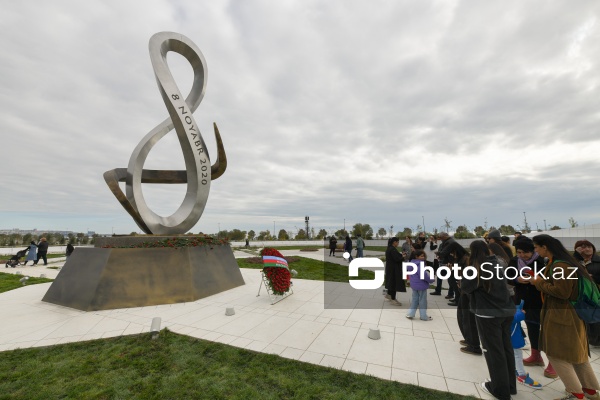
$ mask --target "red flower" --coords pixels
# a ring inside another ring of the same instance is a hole
[[[275,267],[267,267],[262,269],[267,279],[268,284],[274,294],[278,295],[282,295],[289,291],[291,284],[291,276],[290,272],[287,268]],[[261,256],[274,256],[284,258],[280,252],[272,248],[264,248],[261,252]]]

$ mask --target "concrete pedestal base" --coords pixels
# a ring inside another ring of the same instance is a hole
[[[77,248],[67,260],[64,266],[42,300],[51,303],[86,311],[136,307],[194,301],[245,284],[239,268],[229,245],[174,248]]]

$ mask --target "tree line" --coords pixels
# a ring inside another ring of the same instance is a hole
[[[309,238],[305,229],[299,229],[295,234],[284,229],[280,229],[277,235],[273,235],[268,229],[257,233],[253,230],[246,231],[237,229],[229,230],[223,230],[217,233],[217,237],[223,238],[227,238],[232,241],[255,240],[263,241],[284,240],[303,240],[310,239],[319,240],[328,239],[330,235],[325,229],[320,229],[318,232],[312,227]],[[413,237],[424,230],[421,225],[417,225],[416,231],[409,227],[405,227],[401,230],[395,231],[393,225],[388,229],[381,227],[375,232],[369,223],[355,223],[349,231],[344,229],[337,230],[333,235],[338,238],[344,238],[349,235],[354,238],[360,234],[363,238],[368,240],[375,239],[384,239],[392,237],[404,238],[407,236]],[[496,228],[495,226],[485,227],[480,225],[471,230],[464,224],[458,226],[454,231],[454,237],[458,239],[465,239],[481,237],[487,232],[494,229],[498,229],[502,235],[512,235],[518,231],[526,234],[531,232],[531,229],[516,229],[511,225],[507,225],[503,224]],[[452,222],[445,218],[442,230],[449,231],[453,229]],[[569,222],[572,227],[577,227],[577,222],[571,219]],[[427,235],[434,235],[438,233],[438,228],[431,232],[426,232]],[[562,229],[559,226],[555,225],[549,228],[552,230]]]
[[[69,242],[70,242],[76,245],[82,245],[93,244],[95,238],[99,235],[95,234],[90,238],[87,234],[81,233],[69,233],[67,236],[60,233],[50,232],[45,232],[40,234],[33,234],[29,233],[23,234],[16,233],[8,234],[0,234],[0,246],[14,246],[29,245],[31,241],[38,243],[41,238],[44,236],[50,245],[64,245]]]

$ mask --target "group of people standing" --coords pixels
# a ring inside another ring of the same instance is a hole
[[[362,235],[357,233],[356,246],[356,258],[360,258],[364,257],[365,240],[360,236]],[[343,251],[348,253],[349,257],[348,261],[351,261],[353,258],[351,254],[352,253],[353,245],[352,241],[349,235],[346,235],[344,242]],[[329,256],[335,256],[335,252],[337,248],[337,240],[335,236],[331,236],[329,240],[329,247],[330,251]]]
[[[30,260],[34,263],[31,265],[37,265],[40,259],[44,260],[44,265],[47,265],[47,261],[48,243],[46,238],[42,237],[37,245],[34,241],[31,241],[29,246],[28,251],[24,265],[26,265]]]
[[[578,297],[577,279],[566,279],[575,268],[580,279],[591,279],[600,285],[600,259],[593,244],[585,239],[576,242],[573,255],[554,237],[542,234],[529,238],[517,234],[512,246],[503,239],[498,230],[491,230],[484,240],[473,241],[467,251],[446,233],[427,238],[421,232],[414,242],[408,236],[398,252],[400,238],[389,239],[386,255],[386,297],[392,305],[401,305],[396,296],[397,292],[406,292],[406,283],[402,276],[402,262],[409,261],[416,264],[421,261],[437,270],[440,266],[452,266],[455,262],[460,267],[473,266],[477,272],[475,276],[448,277],[450,306],[457,306],[457,320],[463,337],[461,351],[473,355],[484,355],[490,376],[489,380],[481,383],[482,390],[501,400],[510,399],[517,391],[517,382],[534,389],[541,389],[542,385],[530,377],[524,366],[545,366],[544,375],[550,378],[560,378],[565,385],[566,395],[560,399],[600,399],[600,386],[589,362],[589,345],[600,345],[600,324],[587,325],[579,318],[571,303]],[[414,275],[410,275],[410,284],[413,294],[407,318],[414,318],[418,306],[422,320],[428,320],[426,290],[433,279],[425,274],[423,282],[413,281]],[[508,279],[504,273],[488,274],[485,265],[500,266],[495,271],[505,271],[508,266],[520,272],[515,279]],[[531,347],[531,355],[523,359],[524,333],[520,323],[524,319]],[[441,295],[442,282],[439,278],[432,295]],[[549,362],[546,366],[540,352],[545,352]],[[535,271],[543,271],[542,276],[536,276]]]
[[[37,265],[40,259],[44,261],[44,265],[48,265],[47,258],[48,248],[49,244],[46,238],[42,237],[37,245],[34,241],[31,241],[29,246],[25,249],[27,253],[25,261],[23,265],[25,266],[30,261],[32,261],[32,265]],[[69,242],[66,247],[66,257],[68,257],[72,254],[74,250],[74,246]]]

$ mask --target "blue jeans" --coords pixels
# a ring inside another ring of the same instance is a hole
[[[364,257],[363,254],[363,248],[357,248],[357,256],[355,257],[360,258]]]
[[[417,307],[419,308],[420,318],[422,320],[428,320],[427,311],[427,290],[414,290],[413,288],[412,293],[411,305],[406,316],[413,318],[416,313]]]

